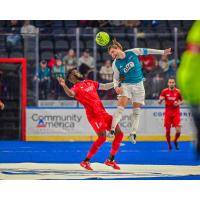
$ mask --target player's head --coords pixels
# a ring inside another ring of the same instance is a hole
[[[170,89],[174,89],[176,84],[175,79],[176,78],[169,78],[168,81],[168,86]]]
[[[118,43],[116,39],[113,39],[112,42],[112,44],[108,46],[108,52],[109,54],[112,58],[113,59],[119,58],[119,55],[123,52],[123,48],[121,44],[119,42]]]
[[[67,74],[67,78],[66,76],[67,80],[68,80],[72,83],[75,84],[75,83],[83,80],[83,77],[80,73],[76,68],[73,68],[69,70]]]

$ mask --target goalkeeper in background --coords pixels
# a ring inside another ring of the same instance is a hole
[[[184,98],[187,102],[191,104],[195,124],[197,128],[197,151],[199,156],[200,154],[200,79],[199,81],[200,73],[200,21],[195,21],[191,29],[188,34],[187,39],[187,48],[183,54],[181,59],[181,63],[177,74],[177,81],[178,85],[182,92]]]

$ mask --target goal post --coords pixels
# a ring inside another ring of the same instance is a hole
[[[26,139],[26,115],[27,93],[27,73],[26,75],[27,60],[24,58],[0,58],[0,64],[4,64],[2,63],[9,64],[7,63],[16,64],[20,64],[21,66],[21,79],[20,83],[21,91],[21,104],[20,102],[21,108],[21,137],[24,142]],[[12,82],[11,84],[13,84]]]

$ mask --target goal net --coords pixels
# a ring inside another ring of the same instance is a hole
[[[4,110],[0,111],[0,140],[21,140],[26,141],[26,58],[0,58],[0,100],[2,100],[5,106]]]

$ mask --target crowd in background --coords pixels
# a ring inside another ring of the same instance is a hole
[[[65,95],[62,89],[59,85],[57,79],[59,77],[66,78],[67,73],[70,69],[74,68],[78,68],[81,73],[85,79],[89,79],[94,80],[96,76],[96,80],[103,83],[112,82],[113,78],[112,61],[108,59],[100,66],[95,67],[94,63],[94,59],[89,50],[85,49],[82,53],[81,57],[77,59],[75,51],[71,49],[63,56],[58,54],[53,57],[49,60],[41,60],[37,75],[34,80],[39,82],[39,99],[47,99],[51,98],[53,99],[57,99],[65,97]],[[146,90],[146,98],[154,99],[158,98],[161,90],[166,86],[166,82],[169,77],[176,77],[176,72],[179,62],[179,60],[170,59],[166,56],[156,57],[152,55],[146,56],[140,56],[139,58],[142,65],[142,69],[144,74],[144,83]],[[116,98],[116,93],[112,90],[106,94],[101,94],[102,99],[111,99]]]
[[[47,60],[41,60],[39,65],[36,70],[37,72],[33,80],[34,84],[38,83],[39,93],[39,99],[43,100],[52,99],[60,99],[67,98],[62,89],[58,83],[57,78],[61,77],[65,78],[69,69],[76,67],[86,80],[87,79],[96,80],[103,83],[111,82],[113,78],[112,61],[108,59],[103,60],[103,63],[97,63],[95,67],[95,61],[91,51],[91,49],[84,49],[79,58],[77,58],[76,51],[73,49],[69,49],[65,55],[57,53],[54,56]],[[148,56],[139,56],[143,69],[144,77],[144,83],[146,90],[146,98],[151,99],[157,99],[161,90],[166,86],[166,82],[169,77],[175,77],[177,68],[179,64],[179,60],[170,59],[165,56],[159,57],[148,55]],[[8,34],[6,37],[7,49],[8,53],[20,40],[21,36],[25,42],[26,38],[26,34],[30,35],[36,33],[37,29],[36,26],[36,22],[11,20],[7,22],[6,28],[7,27],[6,31]],[[134,20],[80,20],[76,22],[78,27],[125,27],[130,28],[144,26],[148,26],[155,27],[159,25],[159,21],[153,20],[146,21]],[[115,91],[113,89],[107,92],[100,92],[101,99],[115,99],[116,97]],[[55,25],[55,21],[43,21],[45,27],[52,27]]]

